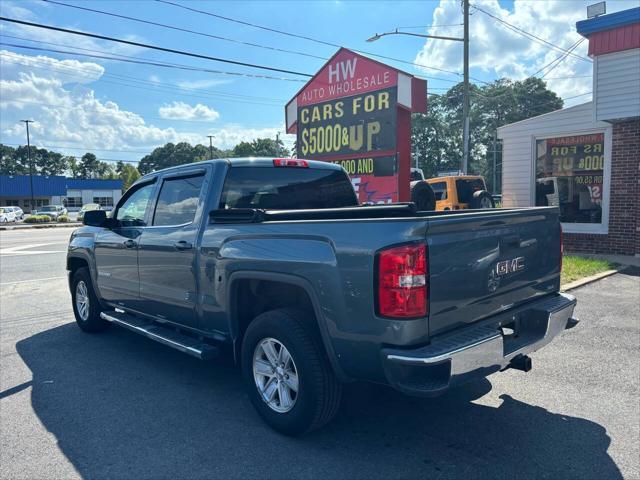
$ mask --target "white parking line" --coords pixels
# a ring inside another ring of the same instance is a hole
[[[61,279],[68,278],[65,276],[59,276],[57,277],[53,277],[34,279],[18,281],[0,283],[0,286],[17,284],[35,282],[39,282],[49,280]]]
[[[58,245],[64,244],[61,242],[47,242],[49,243],[29,244],[16,246],[4,248],[0,249],[0,256],[12,256],[31,255],[44,254],[63,253],[66,251],[40,250],[29,250],[29,249],[41,247],[45,246]]]

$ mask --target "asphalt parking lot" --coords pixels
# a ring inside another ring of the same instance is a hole
[[[74,325],[65,272],[65,247],[72,228],[0,231],[0,475],[1,479],[66,478],[324,478],[506,478],[591,479],[640,478],[640,345],[640,272],[629,270],[571,292],[578,297],[577,315],[583,322],[534,355],[532,372],[506,371],[429,400],[409,398],[381,386],[357,384],[347,385],[340,414],[329,426],[302,439],[291,439],[273,432],[261,422],[243,391],[237,369],[226,363],[204,363],[115,327],[100,335],[85,335]]]

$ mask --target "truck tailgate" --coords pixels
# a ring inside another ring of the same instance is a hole
[[[560,278],[560,249],[561,235],[558,209],[551,207],[543,207],[509,211],[493,210],[443,216],[430,219],[427,236],[429,261],[429,335],[436,335],[465,324],[472,323],[527,301],[558,291]]]

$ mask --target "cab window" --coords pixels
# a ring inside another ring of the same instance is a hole
[[[155,209],[153,221],[153,226],[167,226],[188,224],[194,221],[199,201],[200,194],[204,179],[204,173],[194,176],[173,178],[167,179],[163,182]]]
[[[145,226],[145,213],[152,195],[155,185],[152,183],[140,186],[140,187],[127,196],[123,204],[121,204],[116,213],[116,218],[122,227],[130,227]]]

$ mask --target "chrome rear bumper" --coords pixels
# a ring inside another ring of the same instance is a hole
[[[551,297],[535,301],[475,324],[459,329],[452,333],[436,338],[427,346],[410,350],[386,348],[382,350],[382,359],[386,378],[390,385],[404,393],[423,396],[432,396],[442,393],[451,386],[478,377],[483,377],[507,367],[514,358],[526,355],[543,347],[564,330],[575,325],[575,320],[570,322],[576,302],[574,297],[564,294],[558,294]],[[505,334],[506,328],[514,333]]]

